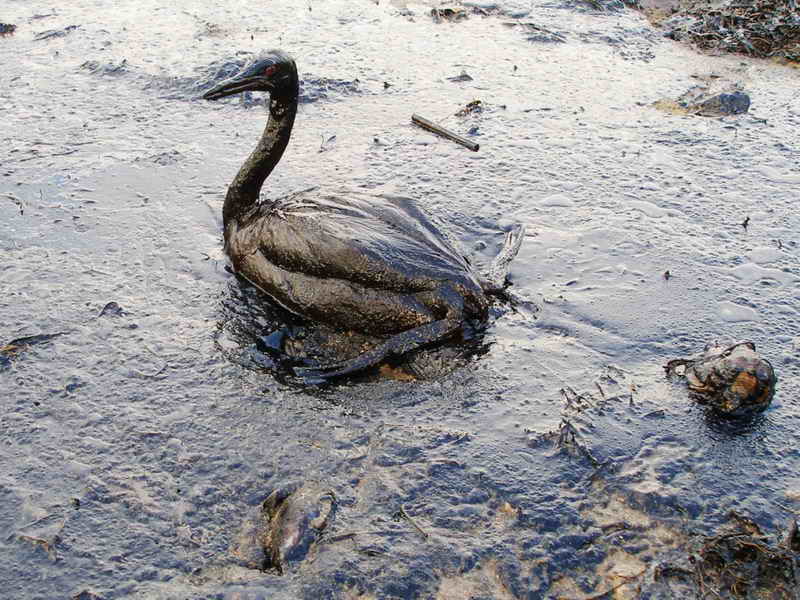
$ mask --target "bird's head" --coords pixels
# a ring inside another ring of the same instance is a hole
[[[261,91],[279,94],[284,91],[290,92],[297,87],[297,70],[293,59],[287,54],[279,50],[272,50],[246,65],[238,74],[214,87],[203,95],[204,99],[215,100],[244,91]]]

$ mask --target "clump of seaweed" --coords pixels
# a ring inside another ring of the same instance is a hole
[[[752,520],[731,511],[730,518],[732,522],[726,531],[704,540],[703,544],[693,557],[695,580],[701,594],[712,592],[714,596],[721,598],[780,598],[793,599],[800,586],[798,579],[798,556],[795,545],[788,539],[781,545],[774,544]]]
[[[797,0],[729,0],[721,5],[697,2],[684,6],[662,24],[668,37],[678,40],[688,40],[704,50],[739,53],[761,58],[774,57],[800,63],[800,12]]]

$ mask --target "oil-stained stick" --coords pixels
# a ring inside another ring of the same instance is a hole
[[[417,125],[436,134],[452,140],[464,146],[472,151],[479,151],[479,144],[475,143],[436,124],[431,121],[416,114],[412,114],[412,122]]]

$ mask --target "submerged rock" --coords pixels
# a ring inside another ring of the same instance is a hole
[[[701,355],[687,359],[676,359],[669,361],[665,367],[668,375],[676,375],[685,379],[690,390],[700,402],[709,405],[721,414],[732,416],[746,416],[762,411],[768,407],[774,395],[776,379],[772,365],[758,354],[752,342],[740,342],[726,347],[718,344],[709,345]]]

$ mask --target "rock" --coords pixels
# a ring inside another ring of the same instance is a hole
[[[710,406],[720,414],[728,416],[746,416],[761,412],[769,406],[775,392],[776,378],[772,365],[758,354],[752,342],[740,342],[726,347],[715,343],[706,347],[705,352],[693,358],[672,360],[665,366],[668,376],[677,375],[686,381],[691,392],[699,402]]]
[[[729,115],[742,114],[748,112],[750,105],[750,98],[747,94],[737,91],[732,93],[722,93],[708,99],[697,105],[697,110],[702,113],[707,114]]]

